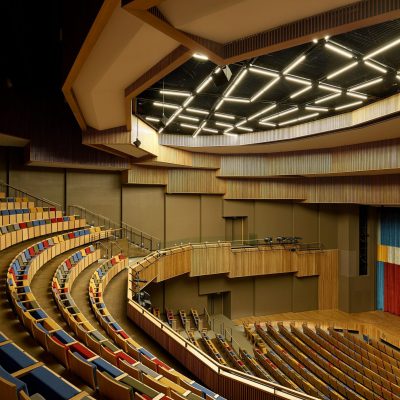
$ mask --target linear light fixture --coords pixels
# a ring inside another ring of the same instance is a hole
[[[353,68],[358,65],[358,62],[352,62],[344,67],[328,75],[327,78],[328,80],[333,78],[343,73],[348,70]]]
[[[290,96],[291,99],[295,98],[308,91],[313,88],[311,87],[313,86],[308,86],[296,92],[291,95]]]
[[[304,55],[303,55],[297,59],[291,64],[283,71],[283,75],[285,75],[289,73],[292,70],[298,65],[305,60],[306,56]]]
[[[209,112],[205,110],[194,108],[187,108],[186,110],[189,112],[200,114],[207,115],[209,114]]]
[[[237,127],[237,129],[249,132],[253,132],[253,129],[241,126],[239,127]]]
[[[231,102],[244,103],[248,103],[251,101],[248,99],[243,98],[229,97],[224,97],[224,101]]]
[[[260,67],[252,65],[252,66],[249,67],[249,71],[259,74],[274,77],[278,77],[279,75],[279,73]]]
[[[193,125],[185,123],[180,123],[180,126],[187,128],[196,129],[198,129],[198,126]]]
[[[234,126],[237,127],[238,127],[246,123],[248,121],[245,119],[241,121]]]
[[[226,136],[233,137],[237,138],[238,136],[239,135],[232,133],[224,132],[222,133]]]
[[[285,76],[285,79],[290,81],[302,84],[309,85],[311,86],[312,84],[313,83],[309,80],[308,79],[294,76]]]
[[[221,72],[221,67],[217,67],[215,71],[214,72],[215,74],[219,74],[220,70]]]
[[[230,115],[221,113],[216,113],[218,112],[214,113],[214,116],[221,118],[233,120],[235,119],[235,116],[234,115]]]
[[[290,120],[279,123],[279,126],[282,126],[290,124],[295,122],[299,122],[308,119],[310,119],[319,115],[318,111],[317,113],[310,114],[305,116]]]
[[[274,105],[269,106],[262,110],[254,114],[247,118],[248,120],[249,121],[254,119],[261,115],[262,115],[275,108],[276,108],[276,104],[272,104]]]
[[[161,127],[158,131],[158,133],[162,133],[164,129],[164,127]]]
[[[180,97],[189,97],[192,95],[188,92],[180,91],[164,90],[160,90],[159,93],[164,95],[168,95]]]
[[[193,101],[194,97],[193,95],[191,96],[185,100],[184,104],[183,102],[183,107],[186,107]]]
[[[334,86],[325,84],[323,83],[319,83],[318,86],[320,89],[328,91],[337,93],[341,93],[342,91],[341,89]]]
[[[172,109],[179,109],[180,107],[180,106],[172,104],[165,103],[159,102],[155,101],[157,102],[153,102],[153,105],[159,107],[167,108]]]
[[[229,124],[221,122],[215,122],[216,125],[229,128],[233,128],[234,126],[231,124]]]
[[[192,121],[194,121],[198,122],[199,120],[199,118],[195,117],[188,116],[184,115],[179,115],[179,118],[182,119]]]
[[[278,118],[285,115],[292,113],[299,110],[297,106],[296,107],[280,112],[272,115],[268,117],[262,119],[261,122],[265,122],[273,119]]]
[[[330,43],[325,43],[325,47],[330,50],[335,52],[347,58],[353,58],[354,55],[351,52],[341,48],[341,47],[334,45],[333,45]]]
[[[199,134],[206,124],[206,121],[203,121],[196,131],[194,132],[193,137],[194,138]]]
[[[347,94],[348,96],[360,99],[365,100],[369,97],[367,96],[362,94],[351,92],[347,91],[349,92],[346,92],[346,96]]]
[[[396,79],[399,80],[400,80],[400,75],[396,75]]]
[[[221,99],[218,103],[215,108],[215,110],[217,110],[221,107],[224,102],[224,99]]]
[[[278,76],[270,82],[260,90],[254,95],[251,97],[250,101],[253,102],[279,81],[280,77]]]
[[[304,108],[309,111],[327,112],[329,111],[329,108],[323,107],[307,106]]]
[[[393,47],[399,44],[400,44],[400,38],[397,39],[381,47],[366,55],[363,59],[366,60],[371,58]]]
[[[360,89],[374,85],[379,83],[383,81],[383,78],[381,77],[363,83],[350,88],[349,91],[356,91]]]
[[[171,116],[167,121],[165,124],[165,127],[169,125],[183,110],[182,106],[181,108],[180,108],[174,112]]]
[[[205,127],[204,126],[202,130],[208,132],[214,133],[218,133],[219,131],[215,129]]]
[[[364,63],[371,68],[372,68],[382,73],[387,73],[388,71],[387,69],[381,66],[376,63],[374,63],[368,60],[365,60]]]
[[[211,81],[213,79],[212,76],[207,76],[209,77],[205,79],[199,86],[196,90],[196,93],[200,93]]]
[[[273,127],[277,126],[276,125],[275,123],[267,122],[263,122],[259,121],[259,124],[262,125]]]
[[[334,93],[334,94],[326,96],[322,98],[316,100],[314,103],[317,104],[323,103],[335,98],[341,96],[341,93]]]
[[[232,131],[234,128],[234,126],[232,126],[228,128],[223,131],[223,133],[227,133]]]
[[[208,57],[207,56],[200,53],[194,53],[193,56],[194,58],[202,60],[208,60]]]
[[[362,101],[356,101],[358,102],[349,103],[335,108],[335,111],[337,111],[348,108],[353,107],[359,105],[363,103]]]
[[[243,69],[239,74],[235,81],[234,82],[228,90],[224,95],[224,97],[225,97],[229,96],[238,85],[245,76],[246,75],[248,71],[247,69]]]
[[[153,117],[147,116],[146,115],[145,119],[152,122],[159,122],[160,120],[161,119]]]

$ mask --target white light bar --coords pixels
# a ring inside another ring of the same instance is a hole
[[[342,90],[338,88],[331,85],[323,84],[324,83],[319,83],[318,86],[320,89],[329,91],[337,93],[341,93],[342,91]]]
[[[327,112],[329,111],[329,108],[323,107],[307,106],[306,105],[305,109],[310,111]]]
[[[223,132],[224,135],[232,137],[238,137],[238,135],[236,134],[225,132]]]
[[[201,131],[204,127],[206,123],[206,121],[203,121],[197,130],[194,132],[193,137],[195,138]]]
[[[200,93],[211,81],[213,79],[212,76],[210,76],[204,80],[199,86],[196,90],[196,93]]]
[[[309,85],[311,86],[312,85],[311,81],[305,78],[303,78],[292,76],[285,76],[285,79],[290,81],[302,84]]]
[[[347,94],[348,96],[360,99],[366,100],[369,97],[367,96],[362,94],[351,92],[347,91],[349,92],[346,92],[346,96]]]
[[[216,125],[224,127],[232,128],[235,127],[231,124],[229,124],[221,122],[215,122]]]
[[[316,100],[314,103],[317,104],[323,103],[335,98],[341,96],[341,93],[337,93],[327,96],[324,97]]]
[[[221,99],[218,103],[215,108],[215,110],[217,110],[221,107],[224,102],[224,99]]]
[[[358,62],[353,62],[338,70],[328,75],[327,78],[328,80],[333,78],[358,65]]]
[[[232,97],[224,97],[224,101],[231,102],[244,103],[248,103],[251,101],[248,99]]]
[[[159,90],[160,94],[167,95],[175,96],[180,97],[190,97],[191,94],[188,92],[179,91],[165,90]]]
[[[218,133],[219,131],[215,129],[205,127],[204,126],[202,130],[208,132],[214,133]]]
[[[164,127],[161,127],[158,131],[158,133],[162,133],[164,129]]]
[[[262,119],[261,122],[265,122],[273,119],[278,118],[285,115],[289,114],[293,112],[298,111],[298,107],[297,106],[291,109],[280,112],[273,115],[269,117],[265,118]]]
[[[275,123],[267,122],[261,122],[260,120],[259,124],[262,125],[273,127],[277,126],[276,125]]]
[[[280,75],[276,72],[274,72],[264,68],[256,66],[252,66],[248,69],[252,72],[257,73],[263,75],[274,77],[278,77]]]
[[[179,109],[180,107],[181,106],[165,103],[159,102],[155,101],[157,102],[153,102],[153,105],[158,107],[174,109]]]
[[[365,65],[369,66],[369,67],[374,69],[382,73],[387,73],[387,69],[377,64],[367,60],[363,62],[365,63]]]
[[[348,108],[353,107],[359,105],[363,103],[362,101],[356,101],[358,102],[349,103],[335,108],[335,111],[337,111]]]
[[[235,119],[235,116],[226,114],[218,113],[214,113],[214,116],[221,118],[233,120]]]
[[[291,95],[290,96],[291,99],[295,98],[304,93],[310,90],[311,88],[312,90],[312,86],[308,86],[296,92]]]
[[[400,80],[400,75],[396,75],[396,79],[399,80]]]
[[[187,108],[186,110],[189,112],[200,114],[207,115],[209,114],[209,112],[205,110],[193,108]]]
[[[251,98],[251,102],[255,101],[258,98],[279,81],[280,77],[279,76],[270,82],[260,90]]]
[[[146,116],[145,119],[149,121],[155,122],[159,122],[160,120],[159,118],[151,117]]]
[[[179,118],[182,119],[192,121],[194,121],[198,122],[199,120],[199,118],[195,117],[188,116],[184,115],[179,115]]]
[[[329,43],[325,43],[325,47],[330,50],[335,52],[347,58],[353,58],[353,54],[350,52],[337,46],[333,45]]]
[[[234,128],[234,126],[232,126],[229,128],[224,130],[223,133],[231,132]]]
[[[235,125],[235,127],[238,127],[246,123],[248,121],[245,119]]]
[[[191,96],[185,100],[184,104],[183,102],[183,107],[187,107],[192,101],[194,98],[193,94],[192,96]]]
[[[269,106],[266,108],[254,114],[247,118],[249,121],[254,119],[263,114],[264,114],[273,109],[276,108],[276,104],[272,104],[274,105]]]
[[[198,126],[193,125],[184,123],[181,123],[180,126],[193,129],[198,129]]]
[[[284,76],[285,75],[287,74],[303,61],[304,61],[306,57],[307,56],[303,55],[296,60],[283,71]]]
[[[315,113],[308,115],[294,119],[282,122],[283,123],[279,123],[279,126],[282,126],[290,124],[295,122],[299,122],[304,120],[313,118],[314,117],[319,115],[319,113]]]
[[[194,53],[193,55],[193,59],[194,58],[202,60],[208,60],[208,57],[205,55],[198,53]]]
[[[399,44],[400,44],[400,38],[391,42],[384,46],[379,48],[372,52],[366,55],[363,59],[366,60],[371,58]]]
[[[253,132],[253,129],[245,127],[239,126],[241,127],[237,127],[237,129],[249,132]]]
[[[225,94],[224,97],[225,97],[229,96],[238,85],[243,78],[244,78],[248,71],[247,69],[243,69],[239,74],[237,78],[232,85]]]
[[[217,74],[221,71],[221,67],[217,67],[215,71],[213,72],[216,74]]]
[[[167,126],[180,114],[183,110],[182,106],[181,108],[180,108],[174,112],[170,118],[169,118],[165,124],[165,126]]]
[[[383,81],[383,80],[382,76],[381,78],[374,79],[363,83],[350,88],[349,91],[356,91],[363,88],[371,86],[375,84],[377,84]]]

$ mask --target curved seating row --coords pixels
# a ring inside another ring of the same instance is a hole
[[[35,238],[40,236],[49,235],[56,232],[69,230],[71,229],[75,229],[86,226],[86,221],[76,216],[66,216],[64,217],[34,220],[6,225],[0,227],[0,251],[23,241]]]
[[[87,400],[92,399],[87,393],[79,389],[39,362],[6,337],[3,333],[0,332],[0,390],[1,396],[7,400],[25,400],[30,399],[32,395],[37,399],[50,399],[58,400],[67,399],[74,400],[83,399]]]
[[[112,399],[129,399],[138,393],[153,398],[169,398],[171,385],[175,390],[179,389],[182,395],[188,391],[179,387],[174,382],[169,382],[157,372],[137,360],[139,352],[129,341],[127,345],[131,346],[131,355],[119,349],[90,324],[77,307],[70,294],[72,284],[81,271],[100,258],[100,252],[89,247],[74,254],[64,261],[57,270],[53,278],[53,294],[62,313],[75,333],[82,335],[82,331],[87,330],[83,341],[91,350],[81,344],[80,348],[71,348],[67,354],[68,366],[72,371],[76,373],[94,388],[98,387],[100,392]],[[114,271],[125,269],[128,260],[121,255],[105,262],[96,270],[92,278],[99,282],[101,278],[105,278],[105,274],[110,266],[118,266]],[[112,335],[125,339],[124,333],[117,323],[106,313],[102,313],[102,326]],[[98,364],[102,361],[108,365],[108,370],[104,371],[98,369]],[[189,396],[193,400],[198,397]],[[170,383],[169,387],[163,384]],[[102,312],[106,307],[101,307]]]
[[[18,223],[21,222],[26,222],[32,220],[40,219],[59,218],[63,216],[63,211],[58,211],[53,207],[33,207],[31,208],[26,208],[6,210],[0,210],[0,226]]]
[[[225,352],[232,363],[235,367],[237,369],[250,375],[254,375],[253,374],[239,357],[234,350],[229,344],[226,340],[221,334],[216,334],[217,342],[222,350]]]
[[[114,320],[108,311],[103,301],[103,294],[106,287],[112,278],[127,267],[120,262],[115,263],[111,260],[104,263],[94,272],[89,283],[89,293],[91,305],[96,317],[104,328],[119,347],[145,365],[164,377],[159,379],[161,382],[172,389],[171,394],[172,397],[181,395],[185,398],[195,399],[199,396],[209,397],[215,399],[223,400],[223,398],[207,388],[188,378],[159,360],[146,349],[132,339],[121,329],[121,331],[115,330]],[[182,386],[186,391],[182,393]]]
[[[240,349],[240,353],[239,355],[242,360],[253,373],[255,375],[261,378],[271,382],[276,382],[261,366],[254,357],[250,354],[244,349]]]
[[[60,350],[63,344],[75,342],[75,340],[70,336],[51,318],[42,310],[30,288],[30,282],[38,270],[50,260],[63,252],[86,243],[109,236],[110,231],[103,231],[99,228],[86,228],[58,235],[47,239],[42,240],[22,251],[15,257],[8,268],[7,277],[7,292],[12,305],[18,316],[26,328],[39,343],[57,358],[60,359]],[[57,392],[58,388],[55,385],[52,389]],[[55,397],[60,399],[65,397]]]
[[[201,338],[209,354],[217,361],[222,365],[227,365],[226,361],[225,360],[220,353],[209,337],[206,332],[201,332]]]
[[[0,210],[8,210],[15,209],[30,208],[34,207],[34,202],[30,201],[29,200],[28,198],[24,197],[3,197],[5,198],[0,198]]]

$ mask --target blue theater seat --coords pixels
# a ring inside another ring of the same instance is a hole
[[[36,363],[36,361],[27,356],[24,352],[12,343],[8,343],[0,347],[0,364],[7,372],[11,374],[19,370],[27,367],[32,365]]]
[[[29,395],[26,383],[14,377],[9,373],[0,365],[0,377],[8,381],[16,386],[16,391],[17,393],[21,391],[22,390],[28,395]]]
[[[108,362],[101,358],[96,359],[91,362],[96,366],[98,370],[102,372],[106,372],[114,378],[119,376],[123,374],[123,372]]]

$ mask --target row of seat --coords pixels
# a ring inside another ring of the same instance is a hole
[[[182,396],[183,398],[194,399],[200,396],[208,396],[215,399],[224,399],[208,389],[189,379],[159,360],[146,349],[129,337],[114,320],[108,311],[103,301],[103,295],[105,288],[111,279],[125,268],[126,264],[115,258],[119,261],[114,263],[113,259],[104,263],[95,271],[90,280],[89,287],[89,295],[92,308],[99,322],[118,346],[138,361],[137,367],[143,364],[157,374],[150,374],[147,378],[148,384],[155,385],[154,379],[157,379],[159,389],[173,396]],[[121,339],[120,333],[125,336]]]
[[[204,331],[202,332],[201,333],[201,338],[206,348],[208,353],[217,361],[222,365],[226,366],[227,364],[225,360],[207,334],[208,333]]]
[[[255,358],[244,349],[240,349],[239,351],[239,355],[242,360],[253,373],[254,375],[271,382],[276,382],[272,377],[271,375],[267,373],[265,369],[262,368]]]
[[[63,216],[62,211],[58,211],[53,207],[33,207],[31,208],[26,208],[6,210],[0,210],[0,226],[18,223],[21,222],[27,222],[33,220],[40,219],[59,218]]]
[[[86,226],[86,221],[76,216],[66,216],[64,217],[34,220],[6,225],[0,227],[0,251],[23,241],[46,235],[51,235],[52,233],[74,229]]]
[[[48,239],[40,241],[21,252],[14,258],[9,267],[7,273],[7,293],[13,308],[21,321],[36,340],[57,357],[57,353],[59,349],[59,343],[65,342],[73,340],[63,329],[42,310],[30,288],[30,283],[33,277],[40,268],[48,261],[62,252],[74,247],[82,245],[86,242],[97,239],[106,235],[106,233],[94,228],[84,228],[76,231],[58,235]],[[67,399],[72,398],[70,390],[63,391],[56,380],[48,379],[48,380],[49,387],[46,387],[46,398]],[[48,395],[49,390],[54,392],[54,398]]]
[[[379,387],[383,387],[398,396],[400,393],[400,388],[396,383],[392,383],[384,377],[366,367],[361,363],[355,359],[347,355],[328,341],[325,340],[322,335],[319,335],[305,324],[303,326],[303,333],[292,324],[291,327],[291,332],[316,351],[320,353],[326,359],[347,374],[376,393],[380,395],[382,391]],[[385,398],[387,398],[387,394],[385,393]],[[325,332],[327,336],[329,335]]]
[[[2,397],[7,400],[25,400],[30,398],[41,399],[52,399],[56,400],[67,399],[75,400],[82,399],[88,400],[93,398],[65,380],[57,374],[31,356],[13,342],[0,331],[0,392]]]
[[[24,197],[3,197],[5,198],[0,198],[0,210],[8,210],[17,209],[30,208],[34,207],[34,202],[31,201],[30,202],[28,198]]]
[[[221,334],[217,334],[216,336],[218,345],[227,356],[236,369],[240,370],[241,371],[250,375],[254,374],[247,368],[246,364],[242,361],[234,350],[226,340]]]

